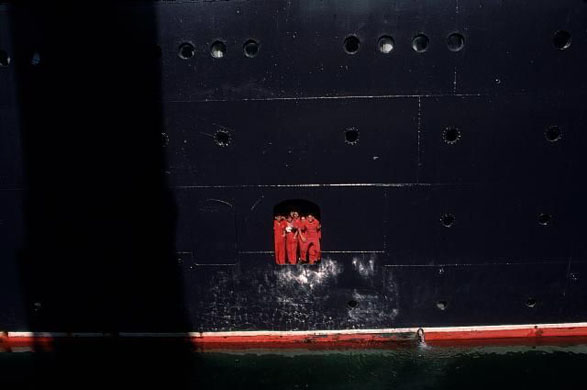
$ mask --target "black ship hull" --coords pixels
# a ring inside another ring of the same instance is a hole
[[[2,148],[0,202],[1,239],[0,330],[11,332],[163,332],[328,331],[580,323],[587,320],[585,223],[585,122],[587,5],[576,1],[541,2],[455,1],[446,3],[421,1],[323,2],[168,1],[77,7],[1,5],[3,63],[0,74]],[[321,257],[317,264],[276,264],[273,223],[277,205],[293,200],[311,202],[319,212]]]

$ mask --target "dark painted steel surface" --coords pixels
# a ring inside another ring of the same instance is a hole
[[[587,4],[583,1],[403,1],[167,1],[70,8],[0,5],[0,48],[10,59],[0,70],[0,329],[53,331],[286,330],[473,325],[586,321],[585,184],[585,104],[587,45]],[[323,262],[318,266],[276,266],[271,253],[273,206],[287,199],[306,199],[319,205],[323,230]],[[450,51],[446,39],[455,32],[465,37],[462,50]],[[420,33],[429,39],[426,52],[415,52],[411,40]],[[378,50],[379,37],[393,37],[393,50],[386,55]],[[357,53],[347,54],[343,42],[351,35],[360,39]],[[258,43],[258,55],[247,58],[243,45],[252,39]],[[357,143],[344,142],[347,129],[359,131]],[[222,59],[210,55],[216,41],[223,43]],[[443,215],[455,217],[450,227],[443,226]]]

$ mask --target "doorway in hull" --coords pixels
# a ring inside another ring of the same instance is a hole
[[[310,201],[302,199],[292,199],[279,202],[274,208],[273,219],[275,262],[280,265],[315,264],[321,261],[321,245],[322,231],[320,209],[318,205]]]

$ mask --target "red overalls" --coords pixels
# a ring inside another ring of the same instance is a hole
[[[308,246],[307,239],[303,231],[305,226],[304,222],[301,218],[293,219],[294,226],[298,231],[298,237],[299,253],[301,261],[305,262],[307,258],[307,250]]]
[[[321,230],[319,230],[320,222],[316,219],[310,222],[307,218],[304,223],[306,243],[309,259],[309,263],[312,264],[316,263],[321,257],[320,241],[321,235]]]
[[[287,259],[289,264],[297,264],[297,242],[298,240],[297,235],[293,228],[295,224],[291,223],[287,223],[286,234],[286,245]]]
[[[274,220],[274,237],[275,253],[275,257],[276,263],[281,265],[285,264],[286,256],[285,247],[285,243],[284,230],[285,226],[283,223],[287,221],[282,221]]]

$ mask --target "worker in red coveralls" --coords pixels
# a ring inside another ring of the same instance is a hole
[[[307,218],[305,219],[304,226],[304,233],[306,240],[306,246],[310,264],[314,264],[321,259],[321,254],[320,244],[321,232],[321,227],[320,223],[312,214],[308,214]]]
[[[298,233],[298,241],[299,257],[302,262],[307,262],[307,241],[303,232],[304,228],[305,219],[304,217],[300,218],[298,211],[292,211],[291,213],[293,220],[293,224],[295,228]]]
[[[291,213],[287,218],[287,224],[284,230],[285,232],[285,243],[286,247],[287,259],[289,264],[297,264],[297,252],[298,234],[297,230],[294,225],[293,219]]]
[[[286,257],[285,234],[285,227],[287,226],[287,222],[284,217],[280,215],[276,215],[274,219],[274,235],[275,255],[276,263],[282,265],[286,264]]]

